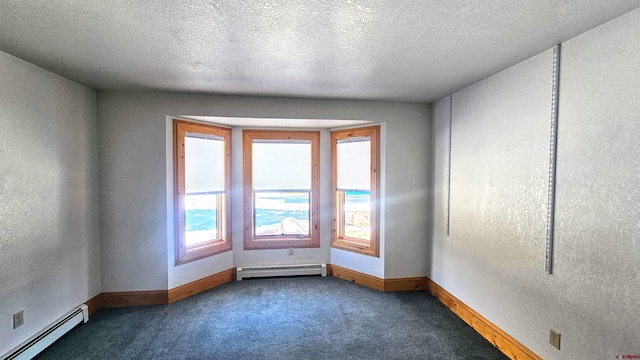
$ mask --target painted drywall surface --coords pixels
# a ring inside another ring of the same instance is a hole
[[[159,119],[155,108],[145,108],[142,102],[138,108],[135,103],[121,104],[112,102],[110,98],[104,99],[98,94],[97,110],[98,118],[98,134],[100,217],[102,284],[102,292],[167,289],[168,280],[167,269],[167,250],[166,197],[161,195],[166,195],[165,176],[165,144],[164,113]],[[151,112],[152,116],[145,116],[145,110]]]
[[[640,90],[640,9],[563,44],[561,75],[559,138],[557,179],[558,183],[556,222],[556,284],[551,291],[551,296],[563,310],[563,315],[551,324],[557,330],[568,335],[560,359],[613,358],[617,355],[640,354]]]
[[[544,291],[544,254],[547,154],[548,150],[551,83],[551,51],[539,55],[458,92],[452,97],[450,235],[446,236],[446,168],[448,99],[443,99],[434,104],[434,233],[431,262],[431,278],[450,292],[530,348],[541,340],[545,333],[536,334],[535,327],[542,327],[548,312],[540,303],[532,303],[527,299],[538,291]]]
[[[428,271],[428,264],[423,260],[429,256],[429,235],[432,222],[430,209],[431,193],[429,180],[431,154],[430,134],[431,118],[411,117],[404,126],[387,129],[385,139],[386,148],[403,149],[399,151],[385,151],[385,159],[386,165],[384,169],[385,185],[386,189],[401,189],[401,191],[388,192],[384,198],[384,204],[383,208],[387,215],[383,227],[385,234],[385,246],[386,257],[384,278],[400,278],[426,275]],[[409,239],[404,245],[397,246],[402,243]]]
[[[0,300],[0,356],[77,306],[100,292],[100,270],[97,187],[96,121],[96,96],[94,91],[0,51],[0,171]],[[24,309],[25,325],[12,330],[12,314]]]
[[[230,262],[228,253],[218,255],[186,265],[173,266],[173,242],[170,221],[170,186],[167,181],[169,163],[170,135],[167,115],[204,115],[226,117],[369,120],[386,124],[387,135],[397,140],[387,146],[386,154],[400,160],[410,141],[402,141],[395,135],[402,127],[429,120],[428,105],[393,103],[237,97],[148,93],[100,92],[98,96],[99,149],[100,163],[101,224],[103,263],[103,291],[128,291],[171,288],[239,264]],[[380,259],[332,249],[329,256],[331,262],[382,277],[384,273],[384,263]],[[236,254],[235,249],[242,249],[238,231],[234,231],[234,260],[243,265],[255,262],[277,264],[292,262],[287,250],[241,251]],[[321,234],[321,249],[294,249],[296,261],[327,260],[328,238]],[[394,239],[394,246],[410,246],[424,236],[420,224],[414,230],[402,230],[408,237]],[[396,272],[399,277],[424,275],[422,263],[405,262]],[[231,179],[235,187],[234,192],[240,191],[238,172],[238,151],[233,154],[234,168]],[[393,233],[394,226],[407,226],[404,222],[396,224],[393,216],[387,213],[386,234]],[[233,193],[234,230],[241,220],[238,210],[238,194]],[[386,196],[399,196],[405,191],[397,185],[385,187]],[[401,198],[413,209],[412,202],[420,199]],[[234,131],[232,146],[237,147],[240,143]],[[329,185],[323,184],[320,191],[328,192]],[[321,170],[323,179],[328,176],[326,170]],[[428,132],[420,140],[428,142]],[[326,233],[328,226],[321,227],[322,233]],[[414,164],[409,162],[406,168],[413,168]],[[329,214],[322,213],[325,222]],[[426,172],[417,171],[418,176]]]
[[[449,97],[438,100],[432,104],[431,143],[431,174],[432,196],[432,213],[433,213],[431,230],[433,235],[431,240],[429,256],[424,260],[428,268],[427,276],[435,281],[443,282],[447,281],[446,274],[440,271],[440,267],[435,268],[435,262],[440,266],[444,265],[434,259],[436,257],[445,255],[445,248],[448,243],[447,226],[447,221],[448,211],[447,204],[448,200],[447,171],[447,155],[448,148],[447,137],[448,131]],[[444,282],[440,285],[444,286]]]
[[[548,160],[551,83],[551,52],[548,51],[453,94],[452,102],[451,155],[450,236],[446,235],[446,166],[448,107],[448,99],[442,99],[434,105],[434,201],[434,235],[431,262],[431,278],[450,292],[536,352],[534,345],[541,342],[545,334],[537,329],[544,327],[548,317],[547,303],[532,303],[528,299],[538,291],[544,291],[544,255],[546,188]]]
[[[450,236],[440,238],[432,259],[433,279],[459,298],[527,346],[535,345],[546,335],[541,331],[532,339],[530,334],[543,327],[547,310],[539,304],[528,303],[529,293],[544,289],[544,256],[546,187],[548,160],[552,62],[551,51],[539,55],[458,92],[453,95],[452,117],[450,223]],[[520,312],[504,311],[511,303],[530,311]],[[442,227],[441,219],[436,226]]]
[[[640,230],[637,185],[640,179],[639,112],[640,75],[639,55],[640,12],[635,11],[571,40],[563,45],[560,82],[555,267],[554,275],[544,274],[545,217],[551,86],[551,50],[460,91],[453,96],[451,226],[449,238],[445,233],[445,175],[447,99],[439,100],[434,107],[434,229],[431,278],[545,359],[607,359],[639,352],[640,324],[640,271],[638,263]],[[562,350],[558,351],[547,343],[550,327],[562,333]]]

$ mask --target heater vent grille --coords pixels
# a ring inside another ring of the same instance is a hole
[[[28,360],[32,359],[77,325],[88,321],[88,307],[82,304],[57,320],[46,328],[16,347],[0,358],[0,360]]]
[[[245,278],[260,277],[273,277],[288,276],[311,275],[317,275],[326,276],[326,264],[303,264],[299,265],[285,265],[263,266],[237,267],[237,280],[240,281]]]

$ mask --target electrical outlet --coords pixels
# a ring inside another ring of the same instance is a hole
[[[294,254],[293,249],[291,246],[289,249],[289,255],[292,256]]]
[[[20,310],[20,311],[14,314],[13,317],[13,329],[15,329],[23,325],[24,321],[24,315],[23,310]]]
[[[561,335],[560,333],[553,330],[550,330],[550,336],[549,340],[550,344],[560,350],[560,345]]]

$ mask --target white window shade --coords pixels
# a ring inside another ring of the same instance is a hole
[[[345,140],[339,140],[337,143],[337,186],[339,190],[355,190],[370,191],[371,183],[371,142],[369,138],[357,138]]]
[[[191,134],[187,134],[185,138],[185,192],[188,194],[197,194],[219,192],[223,192],[225,184],[225,144],[223,138],[206,138]]]
[[[254,140],[252,144],[252,166],[253,190],[257,191],[272,190],[303,190],[307,191],[311,189],[311,141],[306,141],[284,142],[280,141],[276,142],[272,142],[264,140]]]

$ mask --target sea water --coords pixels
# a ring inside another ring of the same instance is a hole
[[[309,193],[267,192],[257,192],[255,199],[255,228],[278,225],[286,218],[292,218],[302,224],[308,224],[310,219],[309,204]],[[186,231],[216,230],[217,226],[217,215],[216,202],[213,198],[209,199],[202,197],[187,200],[186,207]],[[369,192],[350,191],[345,193],[345,203],[347,207],[345,211],[369,210]]]

